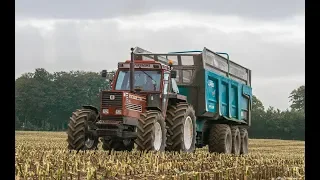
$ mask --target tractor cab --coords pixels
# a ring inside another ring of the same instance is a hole
[[[133,92],[141,92],[142,94],[151,93],[160,93],[164,92],[165,85],[164,81],[169,81],[169,76],[173,82],[176,76],[176,72],[170,69],[170,62],[169,66],[161,64],[161,63],[154,60],[134,60],[134,66],[133,81],[134,79],[133,88]],[[106,73],[106,70],[103,71],[102,76],[107,78],[112,84],[112,91],[130,91],[130,61],[125,61],[127,62],[118,63],[118,70],[114,73]],[[177,92],[177,87],[174,87],[174,92]],[[176,86],[176,84],[174,81],[174,86]]]
[[[163,91],[163,83],[161,83],[163,80],[163,75],[166,69],[162,67],[160,63],[154,61],[150,61],[134,60],[134,66],[133,81],[134,79],[133,87],[133,91],[135,92],[150,93],[159,93]],[[130,91],[130,61],[126,61],[125,63],[119,63],[118,66],[118,70],[115,75],[115,79],[114,83],[113,90],[120,91],[118,90],[126,91]]]
[[[102,96],[101,107],[107,107],[113,108],[112,104],[110,100],[106,100],[110,94],[119,94],[119,99],[122,93],[125,97],[127,94],[130,101],[131,97],[137,97],[142,100],[136,103],[141,107],[138,112],[143,112],[149,109],[154,109],[162,111],[164,116],[166,112],[166,108],[168,101],[168,94],[178,93],[178,87],[174,79],[176,76],[176,72],[170,69],[172,64],[170,61],[167,65],[155,60],[135,60],[133,59],[118,63],[118,70],[114,73],[106,73],[106,71],[103,71],[102,76],[108,78],[112,84],[112,87],[110,91],[103,91]],[[101,112],[102,117],[105,116],[118,115],[102,109]],[[121,104],[126,105],[126,109],[123,109],[122,112],[131,111],[126,104],[128,99],[123,99]],[[134,112],[130,112],[129,114],[121,114],[125,116],[127,115],[129,116],[134,114],[134,118],[138,118],[139,114]],[[103,113],[104,111],[109,113],[107,114]],[[131,64],[133,64],[133,68],[131,68]],[[136,108],[131,110],[137,110]]]

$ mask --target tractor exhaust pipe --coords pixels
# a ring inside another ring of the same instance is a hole
[[[134,48],[131,48],[131,55],[130,70],[130,83],[129,81],[130,85],[130,92],[132,92],[133,94],[134,90],[134,52],[133,54]]]

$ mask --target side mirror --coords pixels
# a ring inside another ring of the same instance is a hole
[[[106,78],[111,81],[113,80],[114,74],[113,72],[109,72],[108,74],[107,72]]]
[[[176,78],[177,72],[177,71],[172,70],[171,73],[171,78]]]
[[[101,76],[105,78],[107,75],[107,70],[102,70]]]

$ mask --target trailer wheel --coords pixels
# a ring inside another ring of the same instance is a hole
[[[142,113],[140,116],[137,127],[137,137],[135,140],[135,142],[137,146],[137,150],[144,151],[163,151],[165,150],[166,142],[166,134],[167,132],[164,118],[161,113],[161,112],[153,110],[150,110],[145,113]]]
[[[120,151],[127,151],[131,152],[134,147],[134,141],[130,139],[122,140],[109,140],[103,139],[102,144],[103,142],[102,146],[103,150],[104,150],[108,151],[107,150],[111,151],[109,150]]]
[[[81,109],[72,113],[72,115],[70,118],[67,131],[68,138],[67,139],[68,145],[68,149],[73,150],[90,150],[97,149],[97,146],[99,142],[98,137],[96,137],[93,133],[89,132],[90,126],[89,128],[88,121],[93,121],[96,119],[91,119],[96,117],[98,115],[94,111],[86,109]]]
[[[241,140],[240,131],[238,127],[237,126],[233,126],[231,127],[232,137],[232,153],[236,155],[239,155],[240,154]]]
[[[248,132],[246,128],[240,128],[241,145],[240,148],[240,154],[248,154]]]
[[[209,142],[209,152],[213,152],[229,154],[232,152],[232,134],[229,125],[223,124],[213,124],[211,128],[210,127]]]
[[[167,150],[174,151],[194,152],[195,150],[196,138],[196,119],[195,112],[192,106],[187,103],[183,102],[181,102],[174,106],[170,106],[167,112],[166,122],[167,122],[168,129]]]

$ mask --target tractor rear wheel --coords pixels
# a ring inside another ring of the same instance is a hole
[[[231,127],[232,137],[232,153],[236,155],[239,155],[240,153],[241,140],[240,131],[238,127],[237,126],[233,126]]]
[[[196,119],[195,112],[192,106],[187,103],[183,102],[181,102],[174,106],[170,106],[166,114],[167,114],[166,120],[168,128],[168,130],[167,149],[171,151],[176,151],[193,152],[195,151],[196,137]]]
[[[141,151],[163,151],[165,150],[166,142],[166,127],[164,118],[160,111],[150,110],[145,113],[142,113],[138,122],[137,129],[137,139],[136,137],[135,142],[137,145],[137,149]]]
[[[98,141],[99,143],[98,137],[96,137],[93,133],[88,130],[90,130],[90,126],[88,125],[88,121],[94,121],[97,116],[96,112],[91,110],[85,109],[81,109],[72,113],[72,115],[70,118],[67,131],[68,138],[67,139],[68,145],[68,149],[73,150],[88,150],[97,149]]]
[[[103,139],[102,144],[103,142],[102,146],[103,150],[107,150],[122,151],[132,151],[132,150],[134,147],[134,141],[130,139],[122,140],[109,140]]]
[[[240,149],[240,154],[248,154],[248,133],[247,129],[242,127],[241,129],[240,127],[240,130],[241,144]]]
[[[209,148],[209,152],[213,152],[229,154],[232,152],[232,135],[231,130],[229,125],[225,124],[213,124],[210,130],[209,139],[209,144],[208,142]]]

